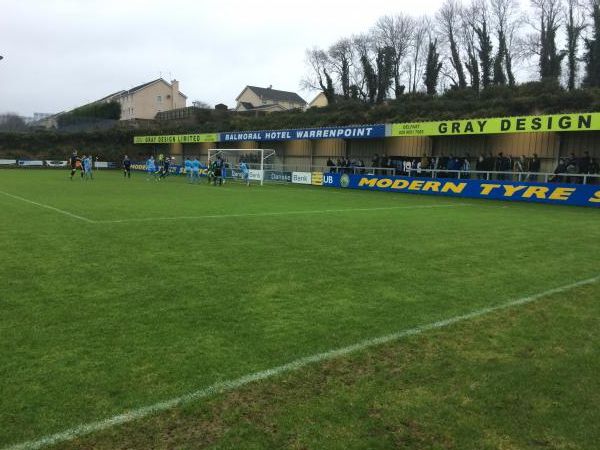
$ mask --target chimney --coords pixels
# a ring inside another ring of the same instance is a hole
[[[172,89],[171,96],[171,109],[174,109],[178,107],[179,93],[179,84],[178,80],[174,79],[171,82],[171,91]]]
[[[269,85],[268,89],[272,89],[272,85]]]

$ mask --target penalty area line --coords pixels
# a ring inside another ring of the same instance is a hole
[[[468,206],[473,206],[472,204],[462,203],[455,203],[451,204],[418,205],[364,208],[355,208],[337,209],[315,210],[289,211],[279,212],[255,213],[231,214],[192,216],[159,217],[123,219],[113,220],[100,220],[94,222],[101,224],[115,224],[136,222],[159,221],[192,220],[215,219],[232,218],[255,217],[283,216],[290,215],[303,215],[346,212],[363,212],[387,210],[408,209],[421,209],[442,208]]]
[[[245,375],[239,378],[216,383],[208,387],[171,399],[135,409],[101,420],[80,425],[70,429],[43,437],[39,439],[25,442],[4,448],[4,450],[35,450],[47,446],[69,441],[79,437],[127,423],[217,394],[237,389],[251,383],[267,379],[288,372],[295,371],[311,364],[318,363],[391,342],[407,337],[420,334],[430,330],[438,329],[513,307],[530,303],[551,295],[565,292],[575,288],[595,283],[600,281],[600,274],[594,277],[561,286],[538,293],[505,302],[495,306],[483,308],[464,314],[382,336],[364,340],[352,345],[300,358],[279,366]]]
[[[19,196],[2,191],[0,193],[12,198],[47,209],[60,213],[79,220],[84,221],[88,223],[97,223],[97,221],[92,220],[82,216],[77,215],[61,209],[44,204],[33,201]]]

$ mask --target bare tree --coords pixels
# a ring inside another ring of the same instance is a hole
[[[343,95],[345,99],[350,98],[350,73],[353,62],[353,49],[352,42],[349,38],[344,38],[339,40],[328,49],[329,61],[332,71],[336,76]]]
[[[378,19],[373,29],[373,34],[378,48],[386,48],[393,51],[390,55],[392,60],[394,87],[395,98],[398,98],[403,92],[405,87],[401,82],[401,74],[403,62],[406,57],[411,44],[411,40],[415,23],[414,18],[401,14],[393,16],[383,16]],[[385,51],[389,54],[390,50]]]
[[[321,49],[315,48],[306,51],[306,63],[309,69],[309,72],[301,82],[303,88],[311,90],[319,90],[325,94],[329,104],[333,104],[335,101],[335,92],[332,79],[330,74],[331,70],[331,64],[327,53]]]
[[[509,86],[514,86],[515,82],[513,63],[515,56],[519,30],[524,23],[524,17],[521,11],[517,0],[490,0],[490,9],[494,28],[498,42],[497,64],[506,74]]]
[[[436,15],[437,22],[441,32],[442,36],[449,47],[450,51],[450,62],[456,74],[456,79],[448,73],[446,75],[453,79],[456,86],[462,88],[466,88],[466,79],[464,73],[458,44],[461,22],[461,5],[458,0],[445,0],[440,9]]]
[[[433,25],[431,19],[425,15],[415,20],[410,47],[410,54],[411,60],[409,66],[409,91],[416,92],[418,84],[423,79],[423,75],[427,59],[428,44],[433,40]]]
[[[466,7],[461,10],[461,33],[460,37],[467,54],[467,61],[464,63],[470,77],[471,85],[476,92],[479,92],[480,88],[480,66],[478,57],[477,40],[477,31],[476,23],[478,22],[477,17],[479,14],[479,10],[475,2],[468,7]]]
[[[351,92],[351,96],[366,101],[369,99],[369,80],[372,84],[370,69],[375,65],[376,55],[376,48],[372,34],[364,33],[352,37],[353,57],[353,62],[350,74],[351,84],[350,88]]]

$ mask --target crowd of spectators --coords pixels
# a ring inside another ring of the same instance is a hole
[[[369,166],[365,167],[364,161],[360,159],[341,158],[334,161],[330,158],[326,161],[329,172],[346,173],[359,173],[390,174],[392,168],[397,175],[431,177],[435,171],[435,177],[446,178],[471,178],[471,176],[481,179],[487,179],[487,172],[499,172],[490,174],[490,179],[505,180],[513,178],[517,181],[538,181],[538,174],[541,168],[541,162],[538,155],[514,157],[500,153],[494,157],[491,153],[485,154],[480,154],[477,158],[473,158],[469,155],[461,157],[451,155],[430,157],[424,154],[421,158],[409,157],[392,157],[374,155]],[[579,183],[583,182],[583,177],[577,175],[596,175],[600,173],[598,161],[591,157],[586,150],[581,158],[577,158],[573,153],[567,158],[561,158],[554,172],[554,176],[548,181],[555,182],[572,182]],[[598,178],[592,177],[586,181],[590,184],[600,182]],[[477,173],[471,173],[474,169]]]
[[[330,172],[341,173],[364,173],[365,164],[362,159],[352,159],[344,158],[338,159],[334,162],[330,157],[326,164]]]
[[[598,161],[590,156],[586,150],[583,157],[577,158],[574,153],[571,153],[569,157],[560,158],[558,163],[554,171],[554,177],[549,181],[556,182],[564,182],[568,183],[573,182],[578,183],[582,182],[581,177],[576,175],[595,174],[600,174],[600,169]],[[595,177],[589,179],[588,184],[597,184],[599,180]]]

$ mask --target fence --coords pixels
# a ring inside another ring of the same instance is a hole
[[[265,173],[272,172],[286,173],[305,172],[339,173],[373,175],[402,176],[433,179],[438,178],[469,179],[476,179],[494,181],[542,182],[549,183],[586,184],[600,184],[600,174],[585,174],[537,172],[492,171],[433,169],[412,169],[405,171],[396,168],[382,167],[345,167],[316,165],[310,166],[300,165],[268,164],[264,163]],[[0,167],[19,167],[23,168],[46,167],[63,168],[67,166],[66,161],[56,161],[44,160],[34,161],[7,159],[0,159]],[[110,162],[95,162],[95,168],[107,168],[111,169],[120,167],[118,163]],[[265,181],[285,181],[286,176],[279,180],[265,177]],[[253,169],[260,169],[259,164],[248,164]],[[133,168],[138,169],[145,163],[135,163]]]
[[[265,169],[286,172],[292,172],[296,171],[307,172],[340,173],[373,175],[406,176],[421,178],[444,178],[467,179],[475,178],[483,180],[510,181],[555,182],[578,184],[600,184],[600,174],[551,173],[547,172],[524,172],[502,171],[492,171],[433,169],[412,169],[405,171],[396,168],[382,167],[362,167],[316,166],[278,165],[265,165]]]

